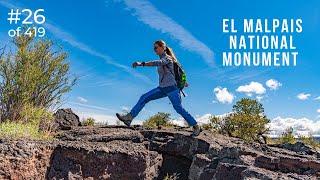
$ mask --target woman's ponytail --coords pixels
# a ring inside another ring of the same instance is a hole
[[[154,43],[157,44],[162,47],[165,48],[165,52],[170,56],[171,56],[171,57],[175,63],[176,61],[177,63],[177,60],[174,54],[172,49],[166,46],[166,44],[163,40],[159,40]]]
[[[170,56],[171,56],[174,62],[177,62],[177,60],[171,48],[167,47],[166,46],[165,52]]]

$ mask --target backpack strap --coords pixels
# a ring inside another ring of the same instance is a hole
[[[175,77],[174,73],[172,73],[172,72],[168,66],[168,64],[164,65],[169,69],[170,73]],[[173,63],[174,63],[174,62],[173,61]],[[173,65],[174,67],[174,64]]]
[[[184,75],[184,70],[183,69],[178,61],[177,62],[173,61],[173,63],[175,63],[181,70]],[[185,98],[186,96],[183,90],[179,88],[180,92],[182,93]]]
[[[181,88],[180,91],[183,95],[185,97],[186,97],[184,92]]]
[[[162,66],[165,72],[165,70],[164,66],[166,66],[169,70],[172,75],[176,78],[174,74],[172,72],[168,66],[168,64]],[[181,92],[182,93],[184,97],[186,97],[185,94],[182,89],[179,88],[179,92]],[[180,64],[173,61],[173,63],[175,63],[181,68],[183,73],[184,73],[184,72],[180,65],[178,65]],[[164,78],[164,75],[163,75],[160,82],[162,82]],[[177,83],[176,84],[177,86]]]

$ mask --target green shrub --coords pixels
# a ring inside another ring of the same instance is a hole
[[[6,121],[7,119],[18,122],[21,115],[20,113],[25,104],[30,104],[35,107],[48,109],[53,108],[60,104],[62,96],[66,93],[70,91],[72,86],[76,84],[77,78],[71,79],[69,74],[70,62],[65,61],[68,57],[67,53],[63,52],[62,47],[45,38],[37,39],[33,36],[30,37],[22,33],[22,35],[16,37],[7,45],[8,51],[4,48],[0,48],[3,50],[0,54],[0,122]]]
[[[268,136],[266,137],[266,141],[267,143],[265,144],[277,144],[277,139],[273,139]]]
[[[39,130],[39,126],[36,125],[32,123],[28,123],[16,122],[5,121],[5,122],[0,123],[0,137],[3,138],[7,138],[11,139],[22,138],[41,139],[41,134]]]
[[[298,135],[298,137],[297,141],[303,142],[304,143],[308,145],[314,146],[315,147],[320,145],[312,135],[313,134],[309,133],[308,136],[306,136]]]
[[[89,117],[85,119],[80,123],[84,126],[94,126],[95,124],[95,119],[90,117]]]
[[[179,178],[179,173],[174,173],[171,175],[167,174],[164,178],[164,180],[178,180]]]
[[[234,125],[231,124],[231,116],[230,114],[224,117],[222,117],[212,116],[210,119],[210,123],[209,121],[210,126],[213,130],[218,132],[219,133],[224,134],[228,134],[226,135],[232,136],[232,132],[234,131]]]
[[[55,124],[55,119],[52,112],[50,112],[45,108],[35,107],[29,104],[25,104],[21,110],[20,115],[19,122],[23,123],[24,124],[31,124],[37,127],[42,139],[50,139],[53,135],[57,127],[56,122]]]
[[[204,123],[200,125],[201,127],[201,129],[206,130],[210,130],[211,131],[215,130],[212,124],[213,123]]]
[[[255,141],[260,141],[261,143],[261,138],[264,139],[265,137],[265,133],[269,130],[265,127],[269,121],[269,120],[265,118],[258,114],[254,115],[248,114],[233,114],[231,117],[231,123],[235,126],[234,131],[233,133],[235,137],[238,137],[243,139],[246,141],[250,142]]]
[[[233,106],[233,112],[223,117],[216,117],[214,116],[210,118],[210,123],[212,128],[219,132],[219,133],[226,134],[233,137],[237,137],[249,142],[256,141],[263,143],[266,143],[266,134],[269,130],[267,127],[267,125],[270,121],[264,113],[264,109],[261,103],[257,102],[256,100],[252,100],[248,98],[244,98],[239,101]],[[264,142],[261,142],[263,138]]]
[[[293,134],[293,128],[291,127],[287,129],[282,133],[282,134],[277,141],[280,144],[294,144],[296,141]]]
[[[168,127],[172,127],[175,125],[169,121],[171,120],[170,116],[172,116],[168,113],[158,112],[157,114],[152,116],[149,118],[144,122],[143,121],[143,126],[148,126],[153,128]]]
[[[12,121],[8,119],[7,121],[0,123],[0,137],[7,138],[21,138],[42,139],[52,139],[55,129],[56,131],[56,126],[53,114],[44,108],[36,108],[29,104],[25,104],[19,111],[20,116],[18,120]]]

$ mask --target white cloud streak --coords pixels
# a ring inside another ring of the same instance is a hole
[[[84,107],[95,109],[106,111],[109,111],[114,113],[118,112],[118,111],[111,109],[103,107],[90,105],[86,104],[79,103],[73,102],[68,102],[68,104],[71,104]]]
[[[59,26],[51,21],[47,18],[45,23],[43,24],[42,24],[45,29],[50,31],[54,36],[63,41],[66,42],[72,46],[81,50],[91,55],[104,59],[107,63],[115,66],[131,74],[136,77],[141,79],[145,82],[151,84],[152,84],[151,80],[147,77],[138,73],[131,68],[127,66],[114,62],[114,61],[111,57],[93,50],[92,48],[81,42],[76,40],[71,33],[68,32],[59,27]],[[15,8],[16,9],[23,9],[20,7],[7,2],[0,1],[0,5],[1,5],[9,9]]]
[[[85,44],[74,39],[71,34],[65,31],[60,28],[58,28],[58,25],[53,25],[53,23],[46,23],[42,25],[60,39],[79,49],[92,55],[103,59],[109,64],[113,65],[135,76],[136,77],[141,79],[146,82],[150,84],[152,84],[151,80],[147,77],[138,73],[132,69],[132,68],[118,63],[114,61],[111,57],[104,54],[98,52],[94,50],[90,47]]]
[[[137,16],[138,20],[151,27],[152,28],[157,30],[163,33],[169,34],[173,39],[178,41],[181,47],[193,52],[200,54],[208,65],[211,67],[215,67],[214,56],[214,52],[207,46],[204,43],[197,39],[187,30],[165,14],[160,11],[148,1],[144,0],[135,1],[137,0],[125,0],[121,1],[119,0],[115,0],[115,2],[124,2],[127,7],[134,10],[132,14],[133,16]]]
[[[81,102],[88,102],[88,100],[82,97],[77,97],[77,99]]]

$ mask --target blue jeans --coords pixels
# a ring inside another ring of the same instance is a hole
[[[158,87],[142,95],[136,105],[132,108],[131,112],[130,112],[133,118],[137,116],[144,106],[150,101],[162,98],[168,96],[173,106],[173,107],[176,111],[178,113],[185,119],[190,126],[193,126],[197,124],[197,123],[193,117],[182,107],[181,103],[181,99],[179,90],[177,86],[171,86],[167,87],[163,87],[165,88]]]

